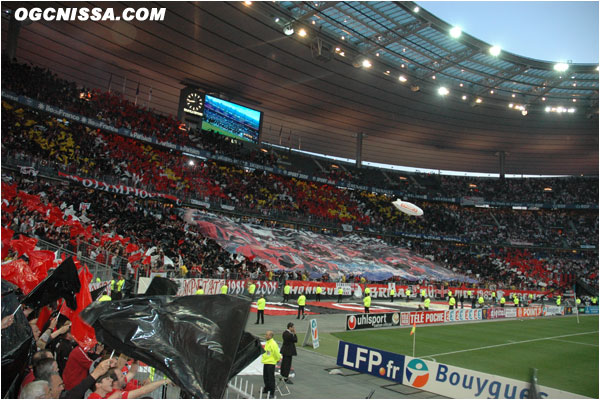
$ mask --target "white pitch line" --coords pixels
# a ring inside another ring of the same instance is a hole
[[[564,340],[557,339],[553,339],[551,340],[562,342],[576,344],[589,346],[598,347],[600,346],[597,344],[593,344],[577,342]]]
[[[495,345],[486,346],[477,348],[461,350],[451,352],[434,354],[423,356],[420,358],[439,356],[459,353],[473,351],[481,350],[498,347],[507,346],[524,343],[539,341],[556,339],[566,337],[576,336],[590,334],[594,333],[598,333],[600,331],[592,331],[588,332],[575,334],[563,335],[551,337],[541,338],[507,343]]]

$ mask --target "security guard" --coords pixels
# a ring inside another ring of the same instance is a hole
[[[336,302],[340,303],[342,302],[343,290],[343,289],[341,286],[338,290],[338,301]]]
[[[100,302],[106,301],[110,301],[112,300],[110,296],[106,293],[102,295],[98,300]]]
[[[425,289],[421,289],[420,292],[421,297],[421,301],[424,301],[426,296],[426,291]]]
[[[597,303],[598,298],[595,296],[591,298],[592,305],[596,305]]]
[[[452,295],[449,300],[449,310],[453,310],[455,306],[456,302],[456,300]]]
[[[515,294],[513,298],[514,306],[517,307],[519,306],[519,299],[517,295]]]
[[[472,291],[470,290],[468,290],[467,293],[468,298],[470,299],[472,295]]]
[[[252,298],[253,300],[256,289],[256,284],[252,281],[250,281],[250,284],[248,288],[248,292],[251,298]]]
[[[261,361],[264,365],[263,370],[263,376],[265,389],[267,392],[269,398],[273,398],[275,394],[275,366],[282,358],[279,349],[279,347],[273,338],[273,331],[267,331],[265,337],[267,341],[266,341],[264,349],[265,352],[262,354]]]
[[[450,290],[448,290],[448,297],[451,298],[452,296],[452,291]]]
[[[302,315],[302,319],[305,319],[304,310],[306,302],[306,296],[303,294],[302,294],[298,297],[297,301],[298,307],[298,312],[297,319],[300,319],[300,315]]]
[[[364,295],[366,296],[370,296],[370,293],[371,291],[369,287],[365,286]]]
[[[561,304],[561,296],[557,296],[556,303],[557,306],[560,306]]]
[[[533,294],[531,293],[529,293],[528,297],[530,305],[533,301]]]
[[[425,311],[428,311],[429,309],[430,303],[431,301],[429,297],[426,297],[424,301],[424,307]]]
[[[390,297],[392,303],[394,300],[395,295],[395,291],[394,288],[391,288],[390,291]]]
[[[576,300],[576,304],[578,307],[581,303],[581,301],[578,297]]]
[[[257,320],[255,324],[259,324],[259,319],[263,325],[264,323],[264,312],[266,304],[266,299],[265,301],[264,295],[261,295],[259,299],[257,301]]]
[[[199,286],[198,290],[194,293],[197,295],[204,295],[204,290],[202,286]]]
[[[495,304],[496,304],[496,293],[494,290],[492,293],[492,303]],[[481,300],[481,297],[480,298]],[[481,301],[480,302],[481,304]]]
[[[367,313],[369,313],[369,309],[371,304],[371,297],[370,295],[366,295],[363,299],[364,308],[364,312]]]
[[[321,297],[322,289],[320,286],[317,286],[315,293],[316,293],[316,301],[319,302],[321,301]]]
[[[505,303],[506,301],[504,296],[503,295],[500,299],[500,306],[503,307],[505,306]]]
[[[484,302],[484,298],[481,294],[478,300],[479,306],[479,308],[483,308]]]
[[[406,301],[409,302],[410,300],[410,296],[411,292],[409,288],[408,287],[405,291],[406,297]]]
[[[289,302],[289,297],[291,290],[291,286],[286,281],[283,292],[284,296],[283,297],[283,303],[288,302]]]
[[[221,294],[227,294],[228,292],[228,287],[226,283],[221,287]]]

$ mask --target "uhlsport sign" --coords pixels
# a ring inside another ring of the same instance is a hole
[[[368,347],[340,341],[338,349],[337,365],[343,367],[430,392],[453,398],[529,398],[530,383],[516,380],[457,367],[432,361],[392,353]],[[579,395],[542,386],[538,386],[538,398],[586,398]]]
[[[385,327],[398,326],[400,323],[400,314],[396,312],[392,313],[360,314],[350,314],[346,316],[346,330],[353,330],[371,328]]]

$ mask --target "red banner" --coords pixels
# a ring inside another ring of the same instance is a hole
[[[124,185],[115,185],[89,178],[85,178],[74,175],[66,174],[59,171],[58,173],[61,177],[81,183],[84,187],[119,194],[136,196],[144,199],[147,198],[164,198],[172,201],[179,205],[182,204],[180,199],[172,195],[154,192],[149,192],[145,190]]]

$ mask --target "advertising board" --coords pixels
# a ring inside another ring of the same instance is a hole
[[[435,362],[380,350],[347,342],[340,341],[338,346],[337,365],[346,368],[378,377],[418,389],[452,398],[519,398],[524,399],[530,396],[530,383]],[[539,398],[586,398],[579,395],[539,385],[537,389]]]
[[[445,315],[445,322],[471,321],[479,320],[483,320],[483,314],[482,309],[457,309],[451,310],[444,311]]]
[[[541,305],[533,305],[535,306],[525,307],[521,307],[517,308],[517,317],[519,318],[532,317],[537,317],[542,316],[542,313],[543,309]]]
[[[564,310],[562,306],[544,306],[543,309],[543,315],[546,316],[560,315],[564,315]]]
[[[393,381],[397,383],[402,383],[405,356],[351,343],[340,341],[338,346],[337,365],[343,367],[389,380]]]
[[[483,309],[483,318],[486,319],[497,319],[502,318],[502,319],[506,317],[505,308],[501,308],[498,307],[494,308]]]
[[[423,325],[439,323],[444,323],[446,319],[445,311],[419,311],[415,312],[401,312],[401,324],[403,326],[416,324],[417,325]]]
[[[452,398],[491,398],[495,399],[504,398],[529,398],[530,383],[453,366],[422,359],[404,356],[406,366],[404,370],[402,384]],[[586,397],[543,386],[538,386],[538,398],[584,398]]]
[[[400,322],[400,314],[396,312],[392,313],[385,313],[367,314],[363,313],[359,314],[352,314],[346,315],[346,330],[352,330],[372,328],[385,327],[399,326]]]

